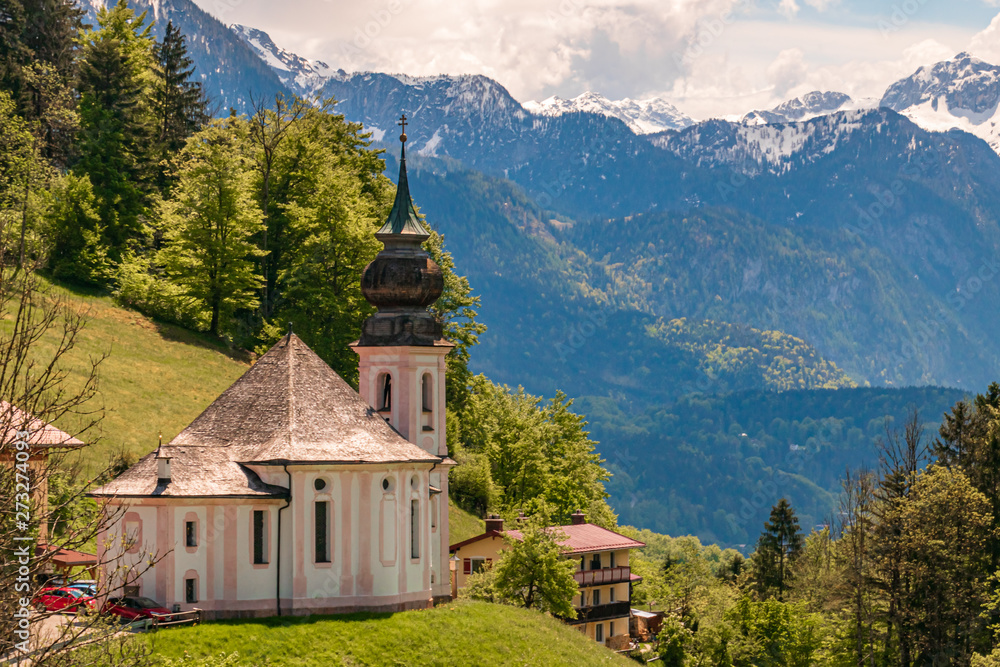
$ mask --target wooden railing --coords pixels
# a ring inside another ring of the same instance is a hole
[[[132,631],[145,631],[154,630],[163,627],[168,627],[176,625],[187,624],[198,625],[202,619],[202,610],[196,608],[190,611],[159,615],[152,618],[137,619],[130,624]]]
[[[604,568],[596,570],[585,570],[574,573],[574,576],[579,586],[583,587],[616,583],[630,580],[630,567],[624,566],[611,568]]]
[[[630,603],[625,601],[580,608],[576,608],[577,618],[568,622],[572,623],[576,623],[596,621],[626,617],[630,616]]]

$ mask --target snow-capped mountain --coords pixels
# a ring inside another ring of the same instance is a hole
[[[344,75],[343,70],[336,71],[322,61],[309,60],[277,46],[266,32],[258,29],[237,24],[232,24],[229,29],[246,43],[279,77],[284,83],[304,96],[310,97],[323,86],[328,78],[339,74]]]
[[[805,95],[789,100],[778,105],[769,110],[755,110],[745,115],[741,121],[746,124],[757,125],[775,123],[799,122],[839,111],[859,108],[848,95],[837,92],[828,92],[814,91]]]
[[[588,91],[572,99],[566,99],[556,96],[551,97],[540,102],[532,101],[524,103],[524,108],[535,115],[554,116],[579,112],[594,113],[623,120],[636,134],[648,134],[675,129],[681,129],[693,125],[696,121],[662,98],[652,98],[641,100],[626,99],[613,101],[597,93]]]
[[[913,75],[890,85],[879,104],[894,110],[908,117],[923,128],[933,131],[945,131],[957,128],[979,137],[988,143],[996,152],[1000,152],[1000,66],[991,65],[966,53],[960,53],[954,59],[919,68]]]
[[[747,174],[766,172],[777,174],[785,173],[795,165],[811,162],[836,150],[839,144],[858,131],[877,132],[884,121],[884,113],[877,110],[843,111],[817,117],[801,123],[761,124],[734,123],[722,120],[710,120],[676,132],[667,132],[651,138],[652,144],[666,149],[675,155],[706,167],[725,165]]]

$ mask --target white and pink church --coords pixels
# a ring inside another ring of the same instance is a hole
[[[442,324],[426,309],[443,293],[443,273],[420,244],[429,237],[415,211],[408,190],[404,145],[396,198],[388,220],[376,234],[385,247],[363,273],[362,291],[378,312],[365,322],[360,339],[351,345],[359,357],[360,393],[350,386],[290,331],[181,433],[91,495],[105,499],[117,518],[99,540],[99,562],[111,562],[104,575],[109,590],[146,596],[174,610],[203,609],[207,618],[422,609],[450,596],[448,509],[448,471],[455,463],[447,456],[445,410],[445,358],[453,346],[443,337]],[[122,574],[131,570],[140,574],[126,582]]]

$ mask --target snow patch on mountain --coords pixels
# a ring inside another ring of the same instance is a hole
[[[556,96],[551,97],[540,102],[530,101],[523,104],[524,108],[534,115],[549,116],[559,116],[569,113],[586,112],[616,118],[623,121],[637,134],[650,134],[670,130],[682,129],[693,125],[696,121],[662,98],[651,98],[643,100],[633,100],[629,98],[613,101],[597,93],[588,91],[572,99],[566,99]]]
[[[836,112],[803,122],[779,124],[756,124],[736,123],[720,120],[710,120],[679,131],[662,133],[651,138],[652,143],[668,150],[679,157],[693,161],[700,166],[729,165],[736,170],[748,174],[766,172],[782,174],[792,169],[796,164],[811,163],[832,152],[856,131],[880,132],[884,120],[877,111],[866,110]]]
[[[276,72],[284,84],[292,87],[303,96],[310,97],[324,85],[327,79],[339,73],[322,61],[309,60],[276,45],[268,33],[258,29],[233,23],[229,28],[241,39],[270,67]]]
[[[1000,155],[1000,67],[985,62],[966,53],[960,53],[954,59],[919,68],[913,75],[897,82],[888,88],[879,104],[902,114],[924,129],[938,132],[959,129],[982,138]]]
[[[866,98],[854,100],[845,93],[814,91],[802,96],[786,101],[768,110],[755,110],[743,116],[740,122],[750,125],[759,125],[777,123],[802,122],[821,116],[841,111],[869,109],[877,107],[878,99]]]

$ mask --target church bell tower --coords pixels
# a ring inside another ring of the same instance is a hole
[[[445,358],[454,346],[444,338],[442,323],[426,309],[441,296],[444,287],[443,272],[421,245],[430,236],[418,217],[409,194],[405,154],[405,114],[400,123],[403,128],[399,178],[394,204],[386,222],[375,234],[385,247],[364,270],[361,286],[365,299],[379,310],[364,322],[361,338],[351,346],[359,356],[360,394],[398,431],[410,441],[434,455],[447,456],[445,432]]]
[[[399,176],[394,204],[386,222],[375,234],[385,247],[364,270],[361,286],[365,299],[378,310],[364,322],[360,339],[351,346],[359,356],[359,394],[408,441],[445,460],[433,467],[429,475],[429,510],[434,528],[431,581],[435,600],[446,599],[450,597],[448,509],[448,472],[454,462],[447,458],[445,394],[446,357],[454,346],[444,338],[442,324],[427,308],[441,296],[444,286],[443,272],[421,245],[431,236],[418,218],[409,193],[405,155],[405,114],[399,123],[403,129]]]

